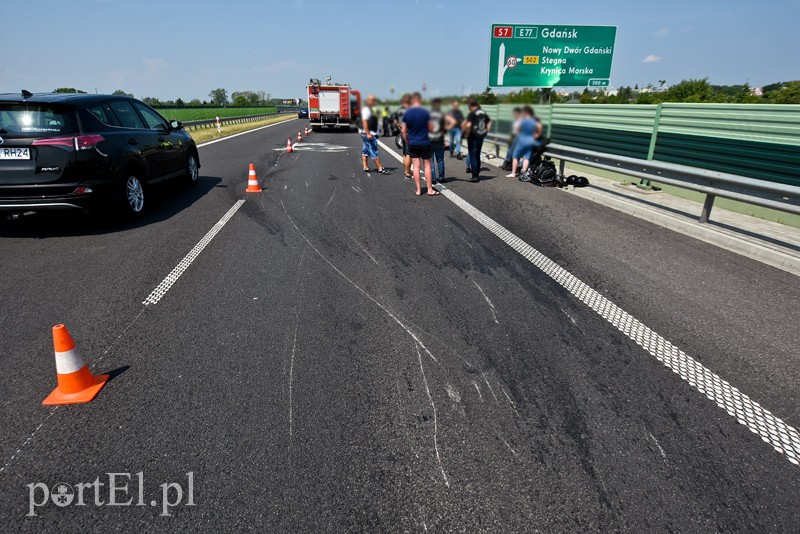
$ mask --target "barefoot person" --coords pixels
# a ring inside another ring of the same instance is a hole
[[[533,109],[529,106],[525,106],[522,111],[521,118],[515,126],[516,134],[516,138],[513,147],[513,153],[512,172],[506,176],[512,178],[516,177],[517,171],[519,167],[520,160],[522,160],[522,172],[525,173],[528,169],[532,150],[538,143],[536,139],[541,135],[542,128],[541,124],[534,118]]]
[[[420,162],[424,165],[425,175],[429,181],[427,187],[428,195],[434,196],[440,194],[433,187],[431,180],[431,147],[429,135],[431,124],[430,113],[421,106],[421,96],[418,92],[411,95],[411,106],[404,112],[402,131],[405,145],[408,146],[408,151],[413,167],[413,177],[416,188],[416,195],[421,195],[420,168]]]
[[[374,109],[377,102],[376,96],[371,94],[367,97],[366,104],[361,111],[361,127],[359,130],[362,140],[362,164],[364,172],[369,172],[370,170],[368,163],[369,158],[373,159],[377,167],[377,174],[383,174],[387,173],[380,161],[378,149],[378,139],[380,127],[379,122],[378,111]]]

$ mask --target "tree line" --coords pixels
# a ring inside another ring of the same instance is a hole
[[[551,89],[532,89],[526,88],[504,94],[495,94],[489,87],[477,97],[482,104],[512,103],[525,104],[558,103],[606,104],[655,104],[665,102],[706,103],[786,104],[800,104],[800,81],[779,82],[767,85],[756,91],[747,83],[739,85],[713,85],[705,78],[684,80],[672,86],[666,86],[666,80],[659,80],[659,85],[655,86],[651,84],[643,88],[624,86],[612,92],[601,89],[592,91],[587,88],[582,91],[575,91],[567,95],[561,94]]]
[[[282,103],[282,99],[273,99],[270,93],[263,91],[235,91],[229,94],[225,88],[217,88],[210,91],[208,100],[192,99],[187,102],[180,98],[173,100],[162,100],[158,98],[146,96],[140,100],[154,107],[178,108],[189,107],[267,107]],[[62,87],[54,90],[55,93],[71,93],[86,94],[86,91],[70,87]],[[134,97],[134,95],[121,90],[116,90],[111,94]]]

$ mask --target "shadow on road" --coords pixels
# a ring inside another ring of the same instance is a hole
[[[139,219],[131,221],[125,221],[112,209],[88,213],[76,210],[31,212],[27,212],[19,220],[6,220],[5,214],[0,213],[0,237],[45,238],[114,233],[137,228],[167,220],[191,206],[215,187],[223,180],[219,177],[200,176],[196,186],[190,187],[176,181],[151,186],[148,191],[148,204],[146,213]]]
[[[128,370],[130,367],[128,364],[107,372],[103,374],[109,374],[109,381],[112,381],[119,376]]]

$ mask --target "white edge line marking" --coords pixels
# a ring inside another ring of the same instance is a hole
[[[293,118],[282,121],[249,130],[217,139],[205,142],[196,146],[199,148],[206,146],[238,137],[244,135],[275,126],[296,120],[299,120],[297,118]]]
[[[761,405],[701,364],[550,259],[446,187],[439,187],[443,195],[524,257],[572,294],[696,389],[702,393],[742,424],[794,464],[800,466],[800,433]],[[399,162],[403,159],[379,140],[380,145]]]
[[[167,276],[150,294],[143,302],[144,305],[152,305],[158,303],[172,286],[188,268],[210,242],[238,210],[245,201],[245,199],[239,199],[228,211],[206,234],[175,267]]]

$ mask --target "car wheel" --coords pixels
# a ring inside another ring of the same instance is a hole
[[[143,214],[145,207],[145,193],[143,184],[135,171],[129,170],[124,174],[123,187],[123,194],[122,203],[125,210],[125,214],[130,218],[137,218]]]
[[[189,185],[197,185],[199,178],[199,167],[198,163],[197,158],[193,153],[190,153],[187,158],[186,171],[186,180]]]

